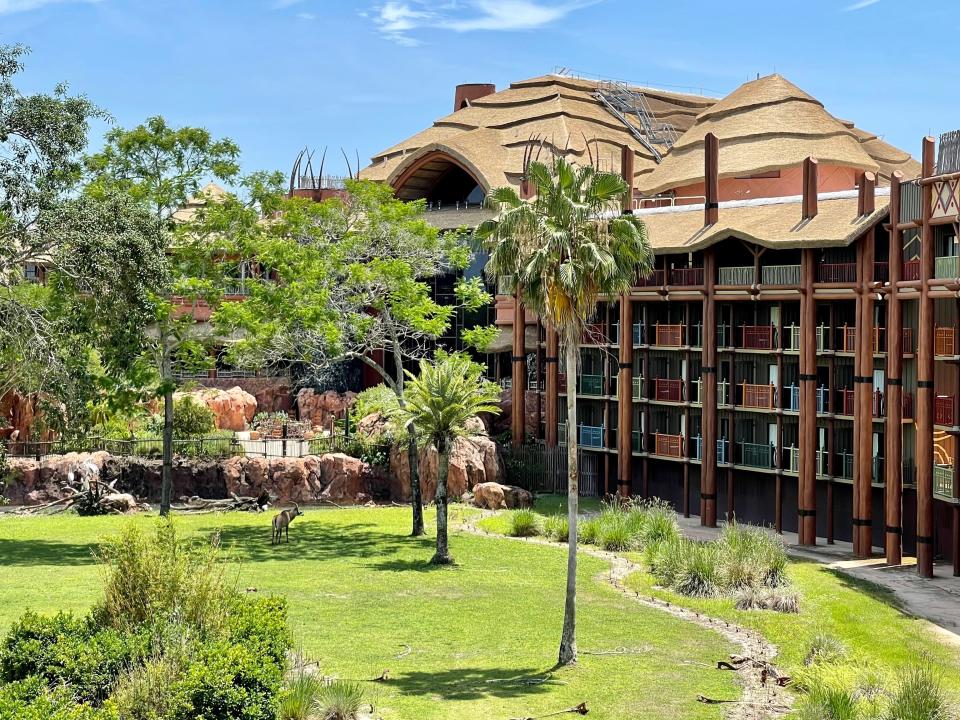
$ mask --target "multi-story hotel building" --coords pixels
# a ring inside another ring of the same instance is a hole
[[[628,294],[604,301],[583,339],[579,368],[563,368],[556,337],[508,297],[498,297],[498,314],[512,367],[515,440],[521,440],[528,386],[543,414],[538,434],[549,447],[566,437],[563,395],[576,382],[583,473],[598,491],[662,496],[708,525],[732,516],[798,532],[801,544],[851,539],[859,556],[884,547],[889,563],[900,563],[902,552],[916,553],[921,575],[932,575],[934,556],[950,557],[960,573],[960,476],[955,458],[960,422],[960,273],[956,229],[960,214],[960,144],[953,135],[922,141],[922,163],[853,124],[830,115],[820,102],[776,74],[747,83],[721,100],[554,75],[513,84],[501,93],[486,85],[459,86],[453,112],[422,132],[374,157],[362,176],[390,183],[402,199],[425,198],[441,227],[480,223],[483,196],[493,187],[510,184],[529,194],[522,172],[531,154],[555,153],[621,173],[634,189],[623,210],[642,216],[656,258],[654,275],[639,279]]]

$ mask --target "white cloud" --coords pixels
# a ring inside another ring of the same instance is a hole
[[[389,39],[402,45],[418,45],[419,41],[411,36],[410,32],[424,28],[436,28],[459,32],[484,31],[514,31],[535,29],[556,21],[576,10],[603,0],[576,0],[557,4],[539,0],[448,0],[444,1],[418,0],[390,0],[382,5],[376,6],[371,16],[380,33]],[[368,13],[360,13],[366,18]]]
[[[302,20],[307,21],[312,21],[316,19],[316,15],[312,13],[304,12],[296,13],[296,17]]]
[[[854,3],[843,8],[843,12],[847,12],[860,10],[878,3],[881,0],[859,0]]]
[[[91,3],[100,1],[98,0],[0,0],[0,15],[5,15],[34,10],[51,4],[67,2],[84,2]]]

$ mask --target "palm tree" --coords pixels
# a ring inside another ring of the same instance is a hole
[[[488,200],[498,212],[496,217],[481,224],[476,235],[489,254],[486,272],[495,277],[510,277],[513,291],[560,333],[568,379],[575,377],[579,355],[578,349],[584,326],[594,314],[600,296],[614,297],[627,291],[638,276],[648,276],[652,270],[652,252],[647,241],[645,226],[638,218],[620,213],[621,202],[630,188],[619,175],[569,163],[561,157],[555,157],[550,166],[537,162],[530,163],[527,176],[537,191],[533,200],[523,201],[512,187],[493,189]],[[576,661],[576,593],[578,486],[576,382],[567,381],[568,508],[569,540],[565,613],[558,661],[562,666]],[[628,329],[621,329],[621,337],[629,337]]]
[[[463,355],[439,353],[435,362],[420,360],[418,377],[406,371],[410,380],[405,393],[405,407],[397,411],[405,425],[414,425],[425,443],[434,445],[438,451],[438,477],[435,501],[437,510],[437,529],[436,552],[431,561],[434,565],[452,563],[448,545],[447,516],[447,482],[450,453],[455,437],[468,434],[468,421],[483,412],[499,413],[499,386],[483,378],[483,367]]]

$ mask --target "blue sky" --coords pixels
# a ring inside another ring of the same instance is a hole
[[[931,36],[955,23],[953,3],[925,5],[894,0],[744,0],[657,0],[172,0],[0,0],[0,43],[23,43],[33,48],[20,86],[27,90],[49,89],[62,80],[109,111],[120,125],[129,126],[157,113],[176,124],[202,125],[241,144],[244,170],[288,169],[302,146],[344,148],[362,160],[423,128],[452,109],[454,85],[464,82],[493,82],[499,87],[565,66],[585,74],[624,79],[660,87],[682,86],[706,94],[723,95],[750,78],[777,71],[821,100],[830,111],[918,155],[921,136],[960,127],[960,106],[955,81],[960,60],[955,53],[929,58],[920,39],[925,22]],[[327,170],[344,170],[342,158]],[[106,128],[96,127],[95,143]]]

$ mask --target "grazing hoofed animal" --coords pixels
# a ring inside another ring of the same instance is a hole
[[[285,532],[287,541],[289,544],[289,526],[293,519],[304,514],[294,502],[294,508],[282,511],[273,517],[272,524],[272,544],[279,544],[281,541],[281,537]]]

